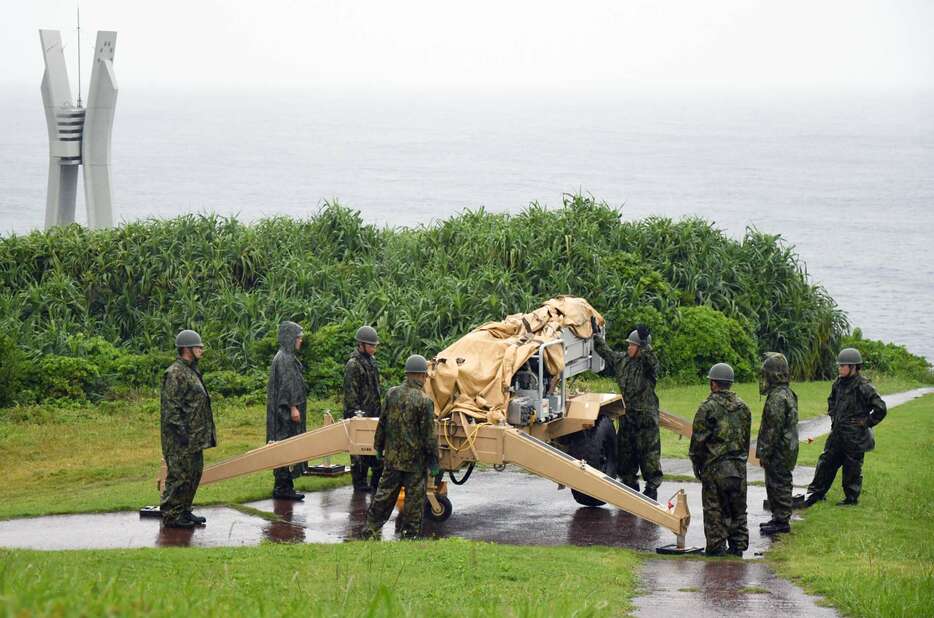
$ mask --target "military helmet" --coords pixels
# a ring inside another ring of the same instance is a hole
[[[837,365],[862,365],[863,361],[860,352],[854,348],[845,348],[840,351],[837,357]]]
[[[428,364],[426,359],[422,355],[414,354],[407,358],[405,365],[405,373],[427,373],[428,369]]]
[[[365,325],[356,330],[355,339],[358,342],[373,345],[378,345],[379,343],[377,332],[372,326]]]
[[[199,334],[195,331],[186,329],[179,332],[176,337],[175,342],[175,348],[192,347],[205,347]]]
[[[774,352],[767,352],[761,368],[761,374],[769,384],[787,384],[790,379],[790,368],[786,358],[783,354]]]
[[[721,382],[728,382],[732,383],[734,380],[734,370],[729,364],[723,363],[717,363],[710,368],[707,378],[710,380]]]
[[[652,334],[648,334],[644,341],[640,336],[637,329],[632,331],[627,338],[627,342],[638,346],[641,348],[651,349],[652,339]]]

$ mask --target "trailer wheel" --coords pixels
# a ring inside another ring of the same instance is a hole
[[[594,427],[579,433],[569,445],[569,453],[576,458],[585,460],[589,465],[603,472],[607,475],[615,478],[617,467],[617,440],[616,433],[612,420],[605,416],[600,416]],[[594,507],[605,505],[604,501],[599,500],[573,489],[571,491],[575,501],[582,505]]]
[[[426,500],[425,507],[425,516],[432,521],[437,522],[443,522],[450,518],[453,511],[453,504],[447,496],[439,495],[435,496],[441,507],[441,511],[436,513],[430,501]]]

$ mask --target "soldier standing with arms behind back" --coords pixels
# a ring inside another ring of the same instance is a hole
[[[175,340],[178,356],[174,363],[165,371],[161,388],[161,444],[167,471],[160,508],[164,527],[189,528],[206,523],[206,518],[194,515],[191,510],[194,497],[201,479],[203,468],[203,450],[216,446],[216,431],[209,397],[198,368],[198,360],[202,357],[204,345],[199,334],[191,330],[180,331]]]
[[[702,498],[707,556],[733,555],[740,556],[748,548],[746,467],[750,442],[751,414],[746,404],[730,389],[734,380],[734,371],[727,363],[717,363],[710,369],[708,376],[711,393],[699,408],[694,419],[689,453],[695,475],[702,483]]]
[[[361,326],[355,333],[356,348],[345,366],[343,393],[344,418],[348,419],[358,415],[369,417],[379,417],[381,413],[381,395],[379,369],[375,359],[375,355],[379,341],[376,330],[369,326]],[[379,482],[381,466],[374,456],[355,456],[351,455],[351,473],[354,491],[366,491],[375,490]],[[372,469],[372,478],[367,480],[368,472]]]
[[[303,329],[298,323],[283,320],[278,329],[278,350],[271,363],[267,391],[267,443],[286,439],[304,433],[306,420],[307,393],[303,366],[295,354],[302,346]],[[274,483],[273,498],[299,501],[304,499],[304,495],[295,491],[292,478],[300,475],[304,468],[302,463],[292,467],[287,466],[274,469]]]
[[[861,353],[854,348],[847,348],[840,351],[837,360],[839,377],[834,381],[828,401],[828,413],[832,419],[831,431],[817,465],[814,478],[808,489],[809,495],[804,504],[809,507],[824,499],[835,479],[837,471],[842,465],[843,470],[842,481],[845,498],[838,506],[857,505],[861,491],[862,477],[861,471],[865,453],[873,449],[875,444],[872,428],[883,420],[887,412],[887,406],[869,380],[860,373],[862,362]]]
[[[647,327],[641,325],[629,334],[627,352],[623,354],[613,351],[599,334],[596,319],[591,317],[596,351],[605,361],[616,377],[626,406],[626,414],[620,417],[617,437],[618,459],[618,475],[623,483],[637,491],[639,487],[637,477],[640,467],[645,484],[644,494],[651,499],[657,499],[657,491],[663,477],[660,462],[659,402],[655,392],[659,364],[651,345],[651,335]]]
[[[756,455],[765,471],[765,485],[772,514],[771,521],[760,525],[760,534],[770,535],[790,532],[790,520],[792,512],[792,496],[793,472],[798,456],[798,435],[797,431],[798,413],[797,396],[789,386],[790,368],[784,355],[777,353],[768,353],[761,368],[760,383],[760,393],[766,395],[756,447]]]
[[[406,379],[404,383],[389,390],[374,438],[374,446],[378,457],[384,461],[384,467],[375,496],[367,512],[366,535],[370,538],[379,539],[383,524],[389,519],[401,488],[405,488],[405,500],[401,516],[401,537],[411,539],[420,535],[426,499],[426,469],[430,468],[433,476],[438,474],[437,450],[438,446],[433,401],[423,391],[428,369],[426,358],[414,354],[405,361]]]

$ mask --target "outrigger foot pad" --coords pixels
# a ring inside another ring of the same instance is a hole
[[[703,552],[704,548],[698,546],[680,547],[676,544],[671,544],[667,545],[656,547],[656,553],[664,555],[676,555],[699,554]]]
[[[140,518],[162,518],[161,510],[159,505],[150,505],[148,506],[142,507],[139,511]]]
[[[336,464],[323,464],[308,467],[305,471],[304,474],[308,476],[323,476],[330,477],[339,476],[349,472],[348,466]]]

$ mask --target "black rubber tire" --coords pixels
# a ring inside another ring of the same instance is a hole
[[[576,458],[585,460],[589,465],[600,470],[610,477],[615,478],[617,470],[617,440],[616,431],[611,418],[601,415],[593,428],[581,432],[570,441],[568,452]],[[571,492],[576,502],[585,506],[596,507],[604,505],[604,502],[572,488]]]
[[[434,522],[443,522],[450,518],[453,511],[453,504],[447,496],[440,495],[436,495],[436,498],[444,510],[440,513],[434,513],[430,500],[426,500],[425,507],[425,517]]]

